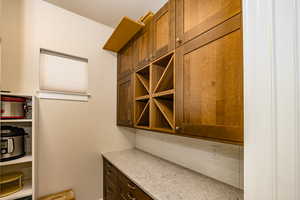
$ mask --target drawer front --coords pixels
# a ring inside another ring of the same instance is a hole
[[[152,200],[152,198],[150,197],[143,191],[131,181],[125,176],[124,175],[120,173],[119,177],[120,183],[120,191],[121,197],[125,200]]]
[[[114,183],[118,183],[118,172],[116,168],[111,164],[108,161],[104,160],[104,177],[109,180],[113,182]]]
[[[114,183],[109,180],[110,179],[105,179],[104,196],[104,200],[118,200],[122,199],[120,197],[120,192],[118,186]]]

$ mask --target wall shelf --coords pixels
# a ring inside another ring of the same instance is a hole
[[[5,166],[19,164],[28,162],[32,162],[33,159],[31,155],[26,155],[28,156],[25,156],[21,158],[14,160],[4,162],[0,162],[0,166]]]
[[[13,200],[25,197],[32,195],[33,195],[32,182],[30,181],[24,181],[24,185],[22,189],[22,190],[19,191],[11,195],[4,197],[0,198],[0,200]]]
[[[10,93],[4,93],[0,93],[0,94],[4,96],[19,97],[23,97],[27,99],[32,106],[32,115],[27,118],[29,119],[0,119],[1,125],[8,125],[15,126],[20,128],[24,128],[27,134],[25,141],[29,143],[28,144],[25,149],[26,155],[21,158],[9,161],[4,162],[0,162],[0,171],[4,174],[8,173],[11,169],[11,167],[15,171],[21,171],[24,175],[22,180],[24,184],[23,189],[17,192],[12,194],[5,197],[0,198],[0,200],[13,200],[18,199],[23,197],[32,196],[32,199],[37,199],[35,195],[35,188],[37,181],[36,170],[36,145],[37,137],[36,139],[37,125],[35,120],[36,118],[36,97],[31,95]]]
[[[156,93],[151,96],[156,97],[168,96],[173,95],[175,92],[175,90],[173,89],[169,90],[168,90]]]
[[[26,122],[29,123],[27,122],[32,122],[32,119],[1,119],[0,122],[3,123],[18,123],[18,122],[22,123]]]

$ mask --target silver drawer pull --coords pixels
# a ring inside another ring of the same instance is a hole
[[[130,189],[135,190],[137,188],[129,183],[127,185]]]
[[[136,198],[132,197],[133,196],[129,193],[128,192],[127,197],[131,200],[136,200]]]

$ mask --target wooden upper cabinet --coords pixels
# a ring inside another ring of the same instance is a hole
[[[118,79],[119,79],[132,73],[133,67],[133,42],[129,42],[122,48],[118,54]]]
[[[232,143],[243,144],[243,63],[242,44],[241,15],[238,15],[182,46],[177,50],[176,67],[176,120],[177,132],[181,134]]]
[[[175,48],[175,0],[170,0],[154,15],[152,23],[153,45],[153,59],[155,59],[164,55]]]
[[[129,126],[129,127],[133,126],[133,87],[132,74],[131,74],[127,76],[119,80],[118,79],[117,88],[117,125],[125,126]]]
[[[151,22],[143,28],[138,34],[136,37],[134,45],[135,45],[134,53],[135,53],[136,64],[135,68],[139,68],[149,64],[150,61],[152,56],[152,36],[151,32],[152,30],[152,26]]]
[[[192,39],[202,34],[225,21],[238,14],[241,12],[241,0],[176,0],[176,46],[179,46]]]

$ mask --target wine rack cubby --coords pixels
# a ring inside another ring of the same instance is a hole
[[[175,89],[175,72],[174,74],[175,56],[173,52],[160,58],[148,65],[143,68],[136,71],[134,79],[134,98],[135,96],[134,105],[134,123],[136,128],[140,128],[149,130],[153,130],[172,133],[175,132],[175,105],[174,101]]]

